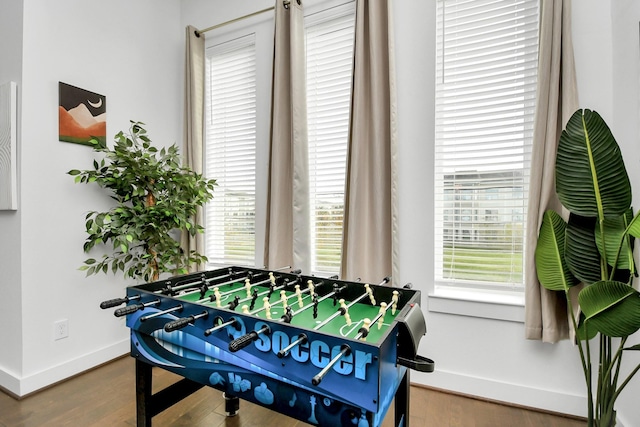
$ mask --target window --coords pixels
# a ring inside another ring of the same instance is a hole
[[[537,67],[538,21],[538,0],[437,0],[435,180],[435,255],[436,286],[510,290],[521,290],[523,282],[523,255],[529,173],[530,149],[533,131]]]
[[[311,268],[314,273],[338,273],[340,269],[346,159],[348,134],[353,53],[353,39],[355,24],[354,2],[342,7],[331,10],[331,13],[319,13],[311,15],[305,19],[307,43],[307,93],[310,187],[312,244],[312,257]]]
[[[214,46],[207,50],[206,67],[206,135],[205,168],[207,176],[215,178],[218,184],[214,192],[214,198],[206,207],[206,224],[205,245],[208,262],[247,265],[254,265],[255,255],[256,158],[256,59],[255,34],[247,36]]]
[[[249,26],[242,31],[227,35],[224,42],[208,42],[206,67],[206,153],[205,168],[207,176],[218,180],[213,200],[207,205],[205,231],[206,253],[210,263],[220,265],[257,265],[262,259],[264,196],[266,192],[270,102],[264,102],[270,95],[270,89],[261,91],[261,79],[271,80],[273,54],[263,47],[268,43],[273,44],[273,36],[247,34],[253,27]],[[307,82],[310,204],[312,235],[312,273],[336,274],[340,266],[344,192],[355,21],[355,1],[323,10],[311,9],[305,20],[307,59]]]

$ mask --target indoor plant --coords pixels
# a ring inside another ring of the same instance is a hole
[[[207,257],[194,251],[184,252],[177,240],[179,232],[189,232],[192,236],[203,231],[203,227],[193,222],[196,209],[211,199],[215,181],[206,179],[189,168],[180,165],[178,150],[175,144],[159,150],[152,145],[142,122],[131,122],[129,133],[120,132],[116,135],[113,149],[95,139],[90,141],[94,151],[105,155],[101,161],[94,160],[93,169],[68,171],[79,183],[94,183],[109,191],[117,204],[106,212],[89,212],[84,220],[88,236],[84,244],[84,251],[88,252],[96,245],[104,245],[113,249],[110,254],[106,254],[99,260],[88,258],[80,269],[87,271],[87,275],[111,271],[121,271],[128,277],[149,281],[158,279],[160,274],[166,272],[177,274],[186,273],[189,265],[205,262]]]
[[[597,112],[578,109],[570,119],[560,138],[556,160],[556,191],[562,204],[569,212],[568,224],[555,211],[547,211],[544,216],[535,255],[537,272],[540,283],[547,289],[563,292],[567,299],[568,307],[574,307],[576,301],[571,301],[570,288],[581,283],[585,285],[578,295],[579,315],[570,310],[587,387],[588,413],[588,426],[613,427],[616,422],[615,401],[624,388],[640,368],[640,363],[629,372],[621,372],[622,355],[631,350],[640,350],[640,345],[627,345],[627,338],[640,329],[640,294],[633,287],[633,279],[636,274],[633,252],[633,237],[640,237],[640,220],[633,216],[631,205],[631,187],[619,147],[607,125]]]

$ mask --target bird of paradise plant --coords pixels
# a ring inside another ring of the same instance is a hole
[[[587,387],[588,427],[610,427],[616,424],[615,402],[618,397],[640,368],[640,362],[625,375],[621,372],[623,356],[627,352],[640,350],[640,344],[627,345],[628,338],[640,329],[640,294],[633,286],[633,280],[637,275],[633,253],[634,237],[640,237],[640,215],[633,215],[631,204],[631,187],[620,149],[608,126],[597,112],[584,109],[576,111],[561,134],[556,159],[556,192],[562,204],[569,212],[568,223],[555,211],[547,211],[544,215],[535,255],[537,272],[540,283],[547,289],[565,293],[569,308],[574,306],[569,289],[580,284],[585,287],[578,294],[579,315],[571,309],[571,320],[576,331],[577,345]]]

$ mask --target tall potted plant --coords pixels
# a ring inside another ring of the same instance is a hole
[[[85,226],[88,236],[84,244],[84,252],[90,252],[97,244],[113,249],[100,259],[88,258],[81,268],[89,274],[123,271],[124,276],[147,281],[158,280],[161,273],[181,274],[186,273],[189,265],[202,263],[207,260],[205,256],[195,251],[184,252],[177,240],[179,232],[188,231],[192,236],[203,231],[203,227],[193,222],[196,209],[211,199],[216,180],[206,179],[189,168],[180,165],[178,150],[176,144],[159,150],[152,145],[142,122],[131,122],[129,133],[120,132],[116,135],[113,149],[95,139],[90,141],[94,151],[103,155],[103,159],[93,161],[93,169],[69,171],[77,183],[94,183],[108,191],[117,204],[105,212],[90,211],[85,217]]]
[[[579,315],[571,310],[571,320],[576,331],[577,345],[586,383],[589,427],[610,427],[616,424],[615,403],[620,394],[640,368],[640,362],[629,372],[621,372],[623,354],[640,349],[640,344],[628,345],[628,337],[640,329],[640,293],[632,287],[636,272],[633,250],[634,237],[640,237],[640,219],[633,215],[631,204],[631,186],[619,147],[606,123],[596,111],[579,110],[574,113],[560,137],[556,161],[556,191],[562,204],[569,212],[568,223],[555,211],[547,211],[544,215],[535,255],[538,279],[545,288],[564,293],[570,308],[576,302],[571,300],[570,288],[582,283],[584,287],[578,294]]]

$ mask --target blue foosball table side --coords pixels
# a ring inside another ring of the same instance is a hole
[[[390,301],[393,290],[399,291],[398,312],[377,343],[323,332],[312,326],[294,325],[282,319],[266,319],[247,312],[241,313],[237,308],[207,303],[186,302],[179,294],[201,288],[202,293],[235,278],[243,278],[248,270],[238,267],[222,269],[176,277],[169,280],[129,287],[125,298],[105,302],[100,306],[107,308],[126,302],[125,307],[116,310],[116,315],[126,315],[131,334],[131,356],[136,359],[136,402],[138,426],[150,426],[154,416],[205,386],[222,391],[226,400],[226,413],[233,416],[238,412],[239,400],[245,400],[312,425],[335,426],[379,427],[393,403],[395,426],[409,426],[410,369],[433,372],[434,362],[417,354],[419,339],[427,332],[420,305],[420,292],[411,289],[377,285],[370,285],[379,300]],[[362,283],[332,280],[333,286],[317,290],[316,299],[328,298],[339,289],[341,298],[356,301],[363,292]],[[152,394],[152,371],[155,366],[184,377],[179,382]],[[316,277],[278,272],[278,281],[271,286],[287,287],[291,284],[321,280]],[[251,269],[249,277],[266,274],[267,270]]]

